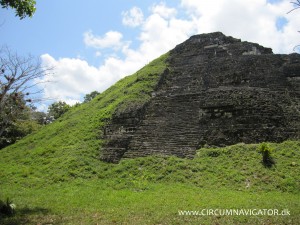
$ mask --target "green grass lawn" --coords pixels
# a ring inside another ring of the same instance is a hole
[[[14,165],[14,171],[2,171],[0,195],[0,199],[11,198],[17,206],[17,212],[14,217],[2,218],[0,224],[300,224],[300,193],[299,189],[300,141],[288,141],[281,144],[270,144],[274,150],[273,154],[276,164],[270,168],[264,166],[261,161],[263,156],[257,151],[259,145],[251,145],[239,144],[223,148],[204,148],[199,150],[197,156],[192,160],[173,157],[154,156],[142,158],[122,160],[119,164],[109,164],[96,160],[91,162],[93,169],[72,168],[73,173],[57,170],[48,175],[50,170],[35,167],[30,173],[15,169],[21,165]],[[257,215],[247,216],[207,216],[179,215],[179,210],[199,211],[203,209],[268,209],[289,210],[290,215],[286,216]],[[60,175],[64,179],[57,179]],[[32,161],[24,163],[29,165]],[[1,167],[5,164],[2,160]]]
[[[300,206],[299,195],[288,193],[282,193],[277,191],[265,192],[237,191],[224,188],[220,189],[210,188],[198,188],[194,186],[175,183],[163,184],[148,184],[147,190],[137,191],[127,188],[118,190],[108,187],[105,180],[86,181],[79,180],[68,183],[62,184],[55,184],[40,189],[32,188],[25,189],[17,185],[5,193],[13,195],[18,208],[16,216],[2,220],[2,224],[120,224],[299,224]],[[201,210],[204,209],[276,209],[280,210],[289,209],[291,216],[271,216],[266,215],[246,216],[183,216],[178,214],[178,210]]]

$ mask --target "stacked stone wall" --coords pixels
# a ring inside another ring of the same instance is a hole
[[[169,67],[162,75],[157,88],[152,94],[152,99],[142,108],[116,117],[105,127],[104,136],[106,143],[101,151],[101,158],[106,161],[117,162],[122,158],[128,158],[144,156],[155,154],[174,155],[181,157],[193,157],[197,149],[206,144],[220,146],[233,144],[241,142],[248,143],[255,143],[265,141],[279,142],[289,139],[296,139],[300,137],[300,58],[299,54],[283,55],[272,54],[272,50],[253,43],[245,42],[217,33],[198,35],[192,37],[172,50],[168,61]]]

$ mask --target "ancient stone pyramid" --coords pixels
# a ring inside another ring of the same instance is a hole
[[[154,154],[173,155],[181,157],[193,157],[197,149],[206,144],[219,146],[235,144],[240,142],[249,143],[254,143],[266,141],[279,142],[289,139],[296,139],[300,137],[300,54],[283,55],[273,54],[271,49],[254,43],[244,42],[217,32],[208,34],[195,35],[190,38],[170,51],[170,56],[167,61],[168,67],[160,77],[159,85],[153,94],[150,101],[142,107],[114,117],[110,124],[106,126],[104,133],[105,144],[101,151],[101,159],[110,162],[118,162],[122,157],[129,158]]]

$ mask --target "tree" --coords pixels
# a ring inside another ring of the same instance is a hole
[[[5,147],[16,142],[16,141],[21,139],[27,135],[35,131],[39,130],[42,126],[39,122],[34,116],[35,111],[30,107],[28,106],[24,106],[25,108],[18,116],[14,123],[10,124],[5,130],[0,138],[0,149]]]
[[[31,56],[26,57],[22,57],[16,54],[11,52],[8,48],[2,48],[0,51],[0,139],[9,127],[13,125],[20,117],[23,114],[27,104],[33,102],[35,94],[39,92],[36,88],[38,78],[49,75],[51,69],[42,67],[42,66],[38,59]]]
[[[24,19],[27,16],[32,17],[36,10],[35,5],[36,5],[36,1],[34,0],[0,0],[0,5],[1,3],[2,8],[10,8],[8,7],[15,9],[16,17],[17,15],[20,19]]]
[[[95,91],[91,92],[90,94],[86,94],[84,98],[84,103],[89,102],[90,101],[98,95],[101,94],[99,92]]]
[[[289,13],[297,9],[300,9],[300,0],[295,0],[297,1],[291,2],[294,6],[294,8],[287,13]]]
[[[31,119],[37,122],[37,124],[42,125],[45,123],[45,119],[47,116],[48,115],[44,112],[36,111],[36,109],[33,109],[31,112]]]
[[[68,111],[71,107],[65,102],[59,101],[54,103],[49,106],[48,111],[49,116],[53,116],[55,120],[56,119],[58,118]]]

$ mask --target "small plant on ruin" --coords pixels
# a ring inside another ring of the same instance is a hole
[[[259,145],[258,150],[262,155],[262,162],[264,166],[269,167],[273,166],[275,163],[275,162],[272,156],[273,149],[271,148],[269,144],[265,143],[263,143]]]

